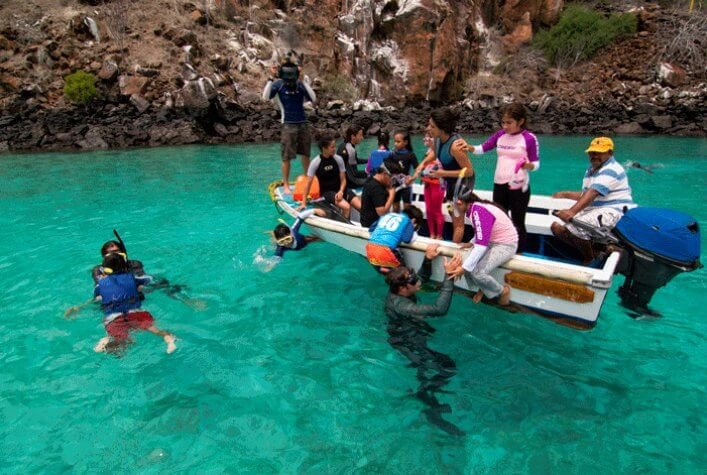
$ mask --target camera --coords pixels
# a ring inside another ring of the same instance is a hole
[[[284,81],[288,83],[295,83],[299,78],[300,71],[298,65],[292,60],[292,56],[297,54],[293,51],[289,51],[286,56],[286,60],[281,65],[278,71],[278,77]]]

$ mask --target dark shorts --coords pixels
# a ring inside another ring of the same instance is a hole
[[[150,313],[145,311],[140,311],[136,312],[129,312],[120,315],[104,326],[108,334],[115,340],[123,340],[127,339],[131,330],[140,329],[145,330],[153,326],[154,320]]]
[[[311,136],[309,123],[292,124],[286,123],[282,125],[281,141],[282,149],[282,160],[286,161],[295,159],[297,155],[309,156],[311,147]]]
[[[447,185],[445,197],[445,201],[452,201],[454,197],[454,194],[456,186],[456,179],[449,181],[447,181]],[[463,179],[463,184],[467,189],[469,188],[474,189],[475,185],[475,175]]]
[[[322,197],[328,202],[335,205],[336,204],[335,197],[338,192],[334,191],[323,192]],[[354,192],[349,189],[345,189],[343,199],[350,203],[352,198],[356,196]]]
[[[394,203],[399,203],[402,199],[403,203],[410,204],[411,202],[412,189],[411,187],[407,187],[396,192],[394,200]]]

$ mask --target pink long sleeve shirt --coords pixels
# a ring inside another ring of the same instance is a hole
[[[467,212],[471,220],[474,227],[475,234],[472,243],[487,247],[490,244],[508,244],[510,245],[518,243],[518,235],[514,225],[509,216],[496,206],[489,204],[474,202]]]
[[[485,141],[480,147],[476,147],[475,154],[484,153],[496,148],[498,157],[494,178],[494,184],[507,184],[514,178],[516,166],[519,161],[525,159],[534,164],[534,170],[539,169],[539,146],[535,135],[525,129],[516,134],[507,134],[504,130],[500,130]]]

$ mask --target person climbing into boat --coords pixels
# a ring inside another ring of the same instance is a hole
[[[625,170],[614,157],[614,143],[609,137],[598,137],[593,139],[585,152],[588,154],[590,165],[585,173],[582,184],[582,191],[562,191],[554,193],[551,197],[577,200],[570,208],[557,211],[555,215],[567,224],[552,223],[551,230],[554,235],[580,251],[583,264],[587,265],[600,256],[601,251],[597,252],[592,242],[590,234],[581,224],[596,227],[601,227],[607,230],[612,229],[621,218],[625,210],[636,207],[632,197],[631,189]],[[582,223],[575,226],[576,220]]]
[[[385,131],[380,131],[377,139],[378,147],[370,153],[365,169],[368,176],[372,176],[377,168],[383,163],[385,159],[391,157],[392,153],[389,148],[389,142],[390,140],[389,133]]]
[[[358,164],[367,164],[367,159],[359,159],[357,156],[356,146],[362,142],[364,137],[364,127],[358,124],[354,124],[349,126],[345,132],[345,137],[344,142],[337,148],[337,153],[344,161],[346,172],[346,177],[347,195],[353,194],[353,190],[363,186],[368,176],[366,172],[358,169]]]
[[[453,144],[462,139],[455,133],[457,121],[456,115],[449,107],[432,111],[427,128],[427,132],[435,141],[433,154],[428,155],[423,163],[437,159],[441,162],[441,169],[429,171],[428,176],[432,178],[442,178],[446,183],[446,200],[451,201],[452,210],[453,242],[458,243],[462,241],[464,233],[464,215],[466,211],[466,204],[459,208],[457,201],[453,197],[458,178],[462,178],[464,186],[468,189],[473,189],[475,181],[475,174],[471,161],[462,147],[453,147]]]
[[[518,252],[525,250],[525,244],[527,235],[525,223],[526,215],[531,193],[529,172],[538,170],[540,166],[538,141],[534,134],[527,130],[527,114],[523,105],[519,103],[512,103],[502,108],[501,115],[501,122],[502,128],[480,145],[467,145],[459,141],[454,145],[460,149],[469,151],[476,155],[481,155],[494,149],[497,149],[497,162],[494,176],[493,201],[509,211],[512,220],[518,231]]]
[[[417,157],[414,153],[409,133],[405,130],[396,130],[393,135],[394,141],[394,147],[391,158],[398,163],[398,166],[402,172],[398,177],[399,180],[404,186],[396,192],[393,204],[393,211],[399,212],[401,200],[405,209],[411,205],[412,191],[411,185],[414,181],[413,175],[419,163]]]
[[[393,175],[400,173],[396,163],[388,158],[381,166],[377,168],[375,174],[366,181],[363,188],[360,200],[361,204],[360,211],[360,222],[361,226],[368,228],[382,216],[390,212],[395,194],[395,189],[393,185]]]
[[[441,163],[433,156],[428,161],[427,157],[433,154],[434,140],[428,134],[423,141],[428,148],[424,159],[417,167],[409,182],[412,182],[419,177],[423,183],[423,191],[426,216],[429,234],[431,239],[442,240],[443,238],[444,217],[442,208],[446,191],[444,187],[445,182],[439,178],[433,178],[429,176],[430,172],[441,168]]]
[[[291,227],[284,222],[277,225],[272,233],[276,244],[275,256],[279,257],[283,257],[286,251],[299,251],[306,247],[309,243],[313,242],[320,241],[320,238],[313,236],[305,236],[298,231],[305,220],[315,214],[319,216],[325,216],[324,211],[319,209],[309,209],[298,213],[295,221]]]
[[[330,135],[325,135],[318,140],[320,154],[312,160],[307,171],[307,178],[299,211],[304,210],[307,206],[307,199],[315,175],[318,181],[321,196],[328,202],[339,208],[346,219],[350,217],[351,204],[349,200],[358,203],[359,198],[346,189],[346,175],[344,162],[342,158],[335,154],[336,144],[334,137]]]
[[[102,263],[102,272],[94,291],[95,300],[100,301],[104,313],[103,324],[108,335],[100,339],[93,349],[97,352],[117,352],[123,350],[131,341],[128,333],[133,330],[145,330],[162,337],[167,346],[167,353],[172,353],[176,348],[174,335],[160,329],[155,325],[153,316],[148,312],[141,309],[141,300],[138,294],[140,286],[148,283],[149,279],[142,277],[136,279],[129,269],[126,254],[118,252],[108,253]]]
[[[292,160],[296,159],[297,154],[301,155],[303,170],[307,171],[310,161],[311,135],[310,128],[304,109],[304,102],[316,102],[316,96],[310,85],[299,80],[300,74],[300,67],[292,61],[292,50],[287,55],[285,62],[278,66],[271,66],[270,72],[271,76],[266,83],[262,95],[264,100],[275,100],[280,109],[282,126],[281,139],[281,168],[283,184],[283,193],[290,194],[289,177]]]
[[[431,304],[423,304],[419,302],[416,294],[431,275],[431,263],[439,254],[438,245],[431,244],[427,249],[419,274],[409,267],[401,266],[391,270],[385,277],[389,288],[385,303],[385,313],[388,318],[387,332],[389,344],[409,360],[417,372],[417,378],[420,384],[415,394],[428,408],[423,411],[429,422],[450,434],[458,436],[465,435],[462,430],[442,417],[443,413],[452,412],[449,405],[440,403],[435,394],[448,384],[456,372],[456,364],[449,356],[428,347],[428,339],[437,330],[426,322],[427,318],[445,316],[451,303],[453,288],[453,280],[449,274],[462,264],[459,254],[448,261],[445,257],[444,266],[446,274],[435,302]]]
[[[415,233],[424,221],[422,213],[418,208],[410,206],[401,213],[387,213],[373,224],[369,230],[371,234],[366,247],[366,253],[369,263],[380,273],[386,275],[391,269],[405,264],[403,257],[397,247],[402,243],[411,243],[415,237]]]
[[[497,281],[491,274],[495,269],[509,261],[516,252],[519,239],[517,231],[505,209],[495,202],[481,199],[470,190],[461,190],[459,199],[471,205],[467,212],[474,228],[474,236],[471,243],[472,248],[459,267],[452,272],[452,277],[459,277],[463,275],[470,287],[477,287],[478,290],[471,300],[478,304],[484,296],[490,299],[498,297],[498,303],[505,306],[510,303],[510,287]]]

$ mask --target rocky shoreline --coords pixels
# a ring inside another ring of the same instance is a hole
[[[279,112],[269,103],[256,103],[243,106],[231,100],[218,96],[202,109],[196,112],[187,108],[148,105],[143,109],[132,103],[103,103],[84,108],[42,109],[32,99],[31,92],[26,90],[20,110],[0,116],[0,152],[76,151],[199,144],[234,144],[277,141],[279,137]],[[707,119],[704,115],[704,93],[686,97],[666,97],[663,105],[647,100],[634,102],[629,105],[619,103],[575,104],[550,96],[526,105],[530,113],[530,129],[539,134],[578,135],[655,134],[700,137],[707,137]],[[432,106],[427,104],[416,107],[399,108],[355,107],[342,101],[333,101],[308,113],[316,135],[328,132],[340,136],[346,125],[356,122],[365,126],[368,135],[375,135],[381,129],[407,128],[413,133],[422,133]],[[464,133],[489,134],[498,128],[499,101],[491,96],[481,100],[460,102],[452,106],[460,115],[459,130]]]

